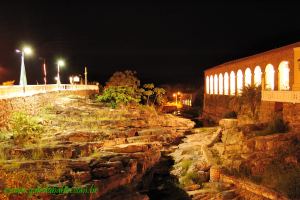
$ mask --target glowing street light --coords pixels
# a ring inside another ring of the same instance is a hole
[[[16,49],[16,53],[22,54],[21,55],[21,65],[20,80],[19,85],[24,86],[28,85],[27,84],[27,80],[26,73],[25,65],[24,61],[25,55],[31,55],[32,53],[32,49],[29,47],[24,47],[22,50]]]
[[[60,66],[64,66],[65,64],[65,62],[64,61],[60,59],[60,60],[57,61],[57,84],[58,86],[61,84],[60,77],[60,73],[59,75],[60,70]]]
[[[173,93],[173,97],[176,97],[176,106],[178,103],[178,96],[182,93],[178,92],[177,93]]]

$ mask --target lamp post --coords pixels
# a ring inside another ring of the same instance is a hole
[[[178,93],[173,93],[173,97],[176,97],[176,106],[178,103],[178,95],[180,95],[180,92],[176,92]]]
[[[85,67],[85,74],[84,72],[85,78],[85,85],[87,85],[87,67]]]
[[[63,60],[58,60],[57,63],[57,83],[58,89],[61,83],[60,78],[60,67],[63,66],[65,65],[63,64],[65,64]]]
[[[25,86],[27,85],[27,81],[25,65],[24,61],[25,55],[25,54],[29,55],[32,54],[32,49],[29,47],[24,47],[22,50],[16,49],[16,53],[22,54],[21,55],[21,63],[20,80],[19,85],[23,86],[24,87],[23,89],[25,93]]]

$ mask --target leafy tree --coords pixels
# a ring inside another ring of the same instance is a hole
[[[154,103],[157,102],[157,104],[160,104],[158,105],[162,104],[164,99],[163,96],[166,92],[165,89],[157,87],[158,88],[154,88],[155,97],[154,102]]]
[[[144,90],[143,94],[145,95],[147,100],[146,105],[149,105],[149,101],[150,95],[151,97],[154,93],[153,88],[154,90],[154,84],[152,83],[148,83],[150,84],[144,84],[143,87],[147,90]]]
[[[111,76],[106,84],[106,87],[116,86],[127,87],[131,87],[135,89],[138,89],[140,85],[140,80],[137,78],[136,73],[135,71],[134,71],[127,70],[122,72],[118,71],[116,72]]]
[[[111,87],[105,88],[102,95],[101,96],[97,96],[97,100],[101,102],[106,102],[110,103],[111,107],[114,108],[118,105],[122,103],[125,104],[132,103],[136,102],[137,104],[140,100],[140,98],[139,97],[135,95],[135,91],[134,88],[130,87],[112,86]]]
[[[240,105],[243,106],[248,106],[249,108],[253,119],[256,119],[257,117],[258,108],[260,104],[261,100],[261,86],[246,86],[244,87],[243,88],[242,93],[240,97]]]

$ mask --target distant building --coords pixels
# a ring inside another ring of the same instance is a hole
[[[205,87],[204,94],[204,101],[203,114],[211,117],[216,120],[221,118],[225,112],[231,111],[234,106],[230,105],[226,105],[231,97],[240,94],[245,85],[262,85],[262,95],[259,119],[263,122],[269,121],[275,111],[282,111],[284,119],[285,120],[296,127],[300,120],[300,106],[300,42],[293,44],[261,53],[255,55],[224,63],[206,70],[205,69],[204,76]]]

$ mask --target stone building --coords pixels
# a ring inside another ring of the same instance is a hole
[[[208,69],[204,73],[205,77],[204,79],[205,85],[203,114],[217,120],[221,118],[227,111],[235,111],[235,106],[233,102],[231,102],[232,97],[240,94],[242,89],[246,85],[261,85],[262,90],[262,94],[259,119],[263,122],[270,121],[274,113],[278,111],[282,112],[284,120],[294,129],[300,129],[299,120],[300,122],[300,42],[298,42],[293,44],[268,51],[251,56],[228,62],[219,65]]]

